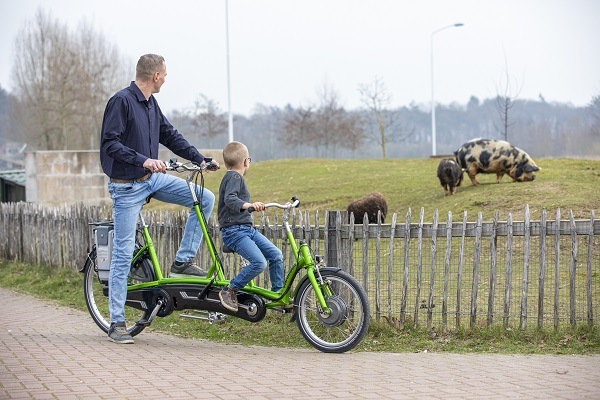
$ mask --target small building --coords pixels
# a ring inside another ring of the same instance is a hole
[[[23,170],[16,170],[0,171],[0,202],[13,202],[26,201],[26,176],[24,168]]]

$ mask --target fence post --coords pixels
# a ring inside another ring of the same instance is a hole
[[[347,260],[343,257],[342,234],[342,212],[336,210],[335,216],[335,220],[334,239],[335,245],[332,250],[336,253],[335,257],[337,261],[336,263],[331,265],[333,265],[341,268],[345,271],[349,271],[345,265]]]
[[[507,244],[506,267],[506,285],[504,301],[504,305],[503,326],[505,329],[509,327],[508,326],[510,307],[511,288],[512,282],[512,255],[513,233],[513,226],[512,213],[509,213],[507,221]]]
[[[592,251],[594,240],[594,211],[593,209],[590,216],[590,227],[588,239],[588,252],[587,267],[586,280],[587,302],[587,312],[588,326],[591,328],[593,325],[593,307],[592,298],[592,258],[593,256]]]
[[[446,247],[444,267],[444,283],[443,288],[442,311],[442,330],[447,331],[448,296],[450,273],[451,252],[452,238],[452,212],[448,211],[447,221],[446,226]]]
[[[569,275],[570,285],[570,324],[575,327],[576,321],[576,294],[575,296],[576,288],[576,269],[578,258],[578,248],[576,227],[574,219],[573,211],[571,209],[569,217],[570,219],[570,224],[572,244],[571,258]]]
[[[417,273],[417,283],[415,300],[414,319],[414,326],[417,327],[418,325],[418,318],[420,303],[420,297],[422,281],[422,250],[423,228],[424,213],[424,209],[422,206],[420,213],[418,227],[418,241],[417,245],[418,249],[418,253],[417,258],[418,258]]]
[[[555,267],[554,276],[555,274],[554,285],[554,329],[557,330],[559,326],[559,293],[560,281],[559,277],[560,271],[560,243],[561,215],[560,208],[558,208],[556,213],[555,226]]]
[[[524,329],[526,325],[528,313],[527,307],[528,299],[529,267],[530,253],[530,218],[529,207],[530,206],[526,205],[525,209],[524,234],[524,249],[523,272],[523,282],[522,293],[521,306],[520,329]]]
[[[404,268],[402,290],[401,306],[400,315],[400,325],[404,326],[406,316],[407,300],[408,285],[409,275],[409,255],[411,231],[411,220],[412,212],[410,207],[407,212],[404,229],[405,240],[404,243]]]
[[[465,210],[463,214],[462,232],[461,237],[461,242],[459,254],[459,262],[457,276],[457,294],[456,317],[456,324],[457,328],[460,327],[461,321],[461,307],[462,285],[462,278],[464,259],[465,238],[466,234],[467,218],[467,211]]]
[[[480,264],[481,248],[482,226],[482,212],[478,213],[475,236],[474,265],[472,283],[471,303],[470,316],[470,326],[471,328],[475,327],[476,321],[477,307],[477,303],[479,282]]]
[[[349,220],[349,241],[348,239],[349,254],[348,258],[349,272],[354,277],[354,253],[355,231],[355,223],[353,213],[350,213]]]
[[[376,315],[376,320],[379,321],[381,312],[381,287],[380,283],[381,277],[381,216],[381,210],[378,210],[377,217],[376,233],[375,256],[375,293],[376,299],[375,303]]]
[[[543,328],[544,297],[545,287],[546,261],[546,250],[546,236],[547,232],[546,219],[546,210],[542,209],[540,225],[540,250],[539,271],[538,288],[539,286],[538,307],[538,327]]]
[[[392,218],[390,230],[389,248],[388,263],[388,298],[387,309],[388,318],[392,318],[392,313],[393,283],[393,271],[394,249],[394,241],[396,226],[397,217],[396,213],[393,213]]]
[[[431,254],[430,275],[429,294],[427,304],[427,329],[431,330],[432,325],[432,321],[434,302],[434,291],[436,262],[437,246],[437,239],[438,219],[439,213],[437,209],[435,209],[432,229],[431,236]]]
[[[326,210],[326,224],[325,228],[326,242],[326,252],[327,256],[326,261],[327,265],[342,267],[341,262],[342,261],[340,256],[342,251],[341,242],[341,233],[340,228],[342,219],[347,221],[347,211],[343,210],[344,211],[339,210],[335,211],[331,210]]]
[[[490,275],[490,283],[488,299],[487,327],[491,326],[493,322],[493,313],[495,296],[496,280],[497,242],[497,231],[499,215],[499,212],[496,212],[494,217],[493,222],[492,230],[490,240],[490,256],[491,260]]]
[[[363,232],[362,249],[363,253],[362,268],[362,283],[363,287],[368,294],[369,292],[369,256],[369,222],[367,213],[365,213],[363,217]]]

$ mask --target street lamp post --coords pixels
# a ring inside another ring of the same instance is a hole
[[[227,73],[227,82],[228,114],[228,138],[230,143],[234,140],[233,133],[233,119],[231,105],[231,98],[230,75],[230,68],[229,45],[229,29],[228,6],[228,0],[225,1],[226,19],[226,51]]]
[[[435,156],[436,154],[436,134],[435,111],[435,107],[434,84],[434,68],[433,45],[433,39],[435,34],[443,30],[454,27],[460,27],[465,25],[462,23],[456,23],[451,25],[445,26],[432,32],[430,38],[431,69],[431,118],[432,140],[432,155]]]

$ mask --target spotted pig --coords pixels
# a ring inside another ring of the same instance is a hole
[[[457,162],[467,173],[473,185],[480,185],[476,178],[476,174],[481,173],[495,173],[497,176],[497,183],[501,183],[503,175],[507,174],[515,181],[521,182],[526,181],[533,181],[536,177],[535,172],[541,170],[526,152],[516,147],[505,141],[488,139],[474,139],[462,145],[454,154]]]
[[[441,160],[438,167],[437,173],[437,177],[439,178],[441,186],[444,188],[445,196],[452,195],[456,193],[456,188],[460,186],[463,180],[463,171],[459,165],[455,161],[446,158]]]

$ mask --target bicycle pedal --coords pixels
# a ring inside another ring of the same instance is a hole
[[[148,327],[151,323],[150,321],[145,319],[140,319],[142,320],[138,320],[136,323],[137,326],[141,326]]]
[[[201,314],[201,316],[189,314],[183,314],[185,313],[180,314],[180,318],[187,318],[201,320],[206,321],[212,324],[216,322],[219,323],[223,322],[226,318],[226,315],[218,312],[196,311],[197,314]]]

